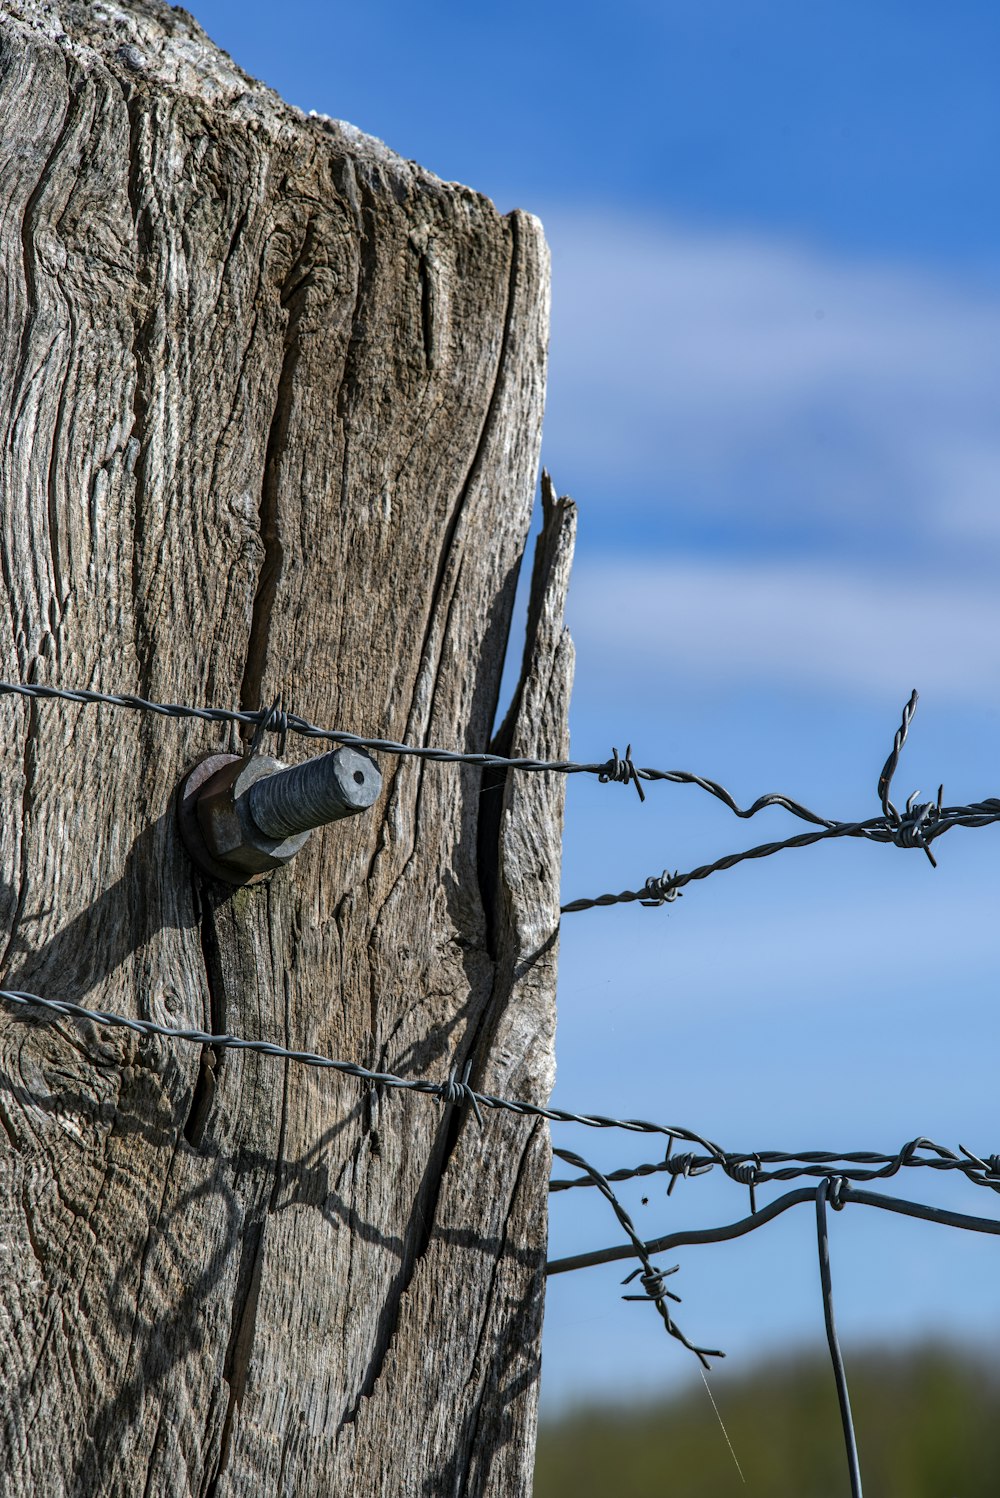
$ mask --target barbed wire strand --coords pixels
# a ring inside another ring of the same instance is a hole
[[[448,1102],[591,1128],[665,1137],[669,1152],[663,1161],[610,1172],[603,1180],[609,1185],[665,1171],[674,1179],[696,1177],[717,1167],[739,1184],[748,1186],[828,1174],[833,1164],[845,1180],[866,1181],[894,1175],[902,1168],[920,1166],[940,1170],[957,1170],[973,1182],[1000,1192],[1000,1155],[979,1156],[960,1144],[959,1154],[920,1135],[893,1154],[870,1152],[728,1152],[693,1129],[678,1125],[571,1111],[491,1094],[471,1088],[467,1065],[460,1081],[454,1066],[445,1081],[409,1077],[262,1040],[169,1025],[17,990],[0,989],[0,999],[23,1011],[38,1010],[38,1020],[49,1014],[200,1046],[248,1052],[336,1072],[371,1086],[413,1092]],[[580,1178],[550,1181],[551,1192],[597,1184],[591,1168]],[[699,1145],[705,1154],[673,1154],[676,1142]],[[775,1162],[788,1162],[770,1171],[762,1167]],[[857,1161],[879,1167],[868,1170],[857,1168]],[[917,1153],[921,1150],[932,1152],[930,1158]]]
[[[640,1259],[640,1267],[628,1274],[622,1284],[628,1284],[638,1276],[644,1293],[626,1295],[621,1298],[627,1301],[647,1301],[653,1303],[661,1317],[668,1334],[696,1355],[705,1370],[710,1368],[709,1358],[724,1358],[724,1352],[696,1346],[687,1339],[674,1321],[666,1303],[667,1299],[680,1303],[680,1296],[666,1288],[663,1280],[677,1272],[677,1265],[664,1271],[653,1265],[645,1244],[639,1235],[628,1212],[618,1199],[603,1175],[579,1155],[572,1151],[557,1149],[552,1152],[559,1158],[590,1175],[595,1186],[610,1204],[620,1224],[631,1240],[631,1252]]]
[[[720,783],[692,772],[634,766],[630,744],[623,759],[614,747],[611,760],[599,763],[507,757],[485,752],[456,751],[432,746],[421,746],[320,727],[283,708],[280,699],[271,708],[250,711],[165,703],[131,694],[114,694],[85,689],[58,688],[47,684],[0,682],[0,694],[18,695],[35,700],[58,700],[83,705],[112,706],[177,719],[188,718],[215,723],[239,724],[256,728],[256,743],[266,731],[285,737],[288,733],[371,750],[482,767],[510,768],[528,771],[596,775],[602,783],[634,783],[643,800],[642,781],[694,785],[722,802],[739,819],[750,819],[767,807],[778,807],[801,819],[827,828],[838,825],[780,792],[761,795],[749,807],[742,807]],[[904,713],[904,726],[897,732],[892,770],[887,767],[889,783],[906,736],[917,696],[914,691]]]
[[[642,781],[694,785],[722,802],[737,817],[748,820],[767,807],[777,806],[804,820],[827,826],[826,820],[788,796],[776,793],[760,796],[749,807],[742,807],[720,783],[691,772],[634,766],[630,744],[623,759],[615,747],[609,761],[595,762],[508,757],[487,752],[465,751],[412,744],[321,727],[285,709],[279,703],[261,710],[239,710],[164,703],[130,694],[105,693],[87,689],[58,688],[44,684],[0,682],[0,695],[15,695],[34,700],[54,700],[89,706],[108,706],[149,713],[172,719],[193,719],[212,723],[245,725],[259,733],[291,734],[367,750],[445,763],[536,772],[595,775],[601,783],[634,784],[643,800]]]
[[[945,807],[937,802],[916,805],[911,796],[906,812],[896,824],[880,816],[860,822],[832,824],[816,831],[766,843],[722,857],[688,872],[651,876],[642,888],[575,900],[561,906],[562,913],[573,913],[601,907],[638,902],[647,907],[656,907],[674,899],[686,885],[748,861],[768,857],[785,850],[802,848],[833,839],[847,837],[922,849],[937,867],[928,845],[955,826],[980,827],[1000,822],[1000,799],[992,798],[958,807]]]
[[[869,1151],[812,1151],[792,1152],[780,1151],[734,1152],[676,1155],[671,1152],[662,1160],[608,1172],[607,1181],[617,1184],[662,1173],[671,1175],[671,1189],[679,1176],[697,1176],[718,1167],[733,1180],[751,1188],[772,1182],[830,1175],[830,1168],[835,1165],[837,1174],[853,1183],[894,1177],[902,1168],[919,1167],[940,1171],[958,1170],[975,1184],[1000,1193],[1000,1156],[992,1154],[983,1159],[960,1145],[959,1154],[923,1136],[917,1136],[892,1154]],[[594,1185],[588,1175],[572,1179],[552,1179],[549,1188],[553,1193]]]
[[[601,1179],[609,1192],[611,1184],[665,1170],[675,1179],[696,1177],[718,1166],[733,1180],[746,1186],[820,1175],[828,1178],[833,1164],[844,1184],[888,1177],[909,1166],[958,1171],[976,1184],[1000,1191],[1000,1155],[979,1156],[961,1144],[957,1153],[920,1135],[892,1155],[873,1152],[728,1152],[694,1130],[681,1126],[560,1109],[483,1092],[470,1086],[468,1066],[459,1081],[455,1066],[444,1081],[409,1077],[262,1040],[167,1025],[18,990],[0,989],[0,1000],[25,1011],[36,1010],[39,1021],[49,1014],[186,1043],[249,1052],[344,1074],[365,1084],[430,1096],[452,1104],[462,1104],[591,1128],[661,1136],[669,1141],[665,1161],[613,1172]],[[688,1243],[722,1241],[754,1229],[811,1195],[812,1187],[785,1194],[730,1227],[669,1236],[651,1244],[655,1253]],[[929,1220],[989,1232],[1000,1232],[997,1222],[858,1191],[852,1185],[849,1200],[922,1216]],[[631,1250],[612,1248],[548,1264],[546,1273],[553,1274],[628,1257]],[[589,1165],[581,1178],[549,1183],[554,1192],[597,1182]],[[705,1154],[672,1154],[674,1142],[700,1145]],[[572,1164],[578,1158],[565,1151],[559,1156]],[[762,1167],[775,1162],[787,1162],[771,1172]],[[858,1161],[879,1168],[857,1169]]]
[[[127,1029],[137,1033],[209,1047],[249,1052],[328,1070],[355,1078],[365,1084],[432,1096],[452,1104],[463,1104],[592,1128],[657,1135],[701,1146],[712,1153],[720,1148],[692,1130],[636,1119],[620,1119],[594,1114],[581,1114],[474,1090],[468,1082],[468,1069],[460,1081],[455,1067],[444,1082],[423,1078],[408,1078],[304,1050],[295,1050],[262,1040],[163,1025],[155,1021],[128,1017],[114,1012],[91,1009],[68,1000],[56,1000],[17,990],[0,989],[0,1000],[24,1009],[36,1009],[100,1025]]]
[[[855,837],[906,848],[920,848],[936,868],[931,843],[955,826],[980,827],[1000,821],[1000,798],[991,798],[954,807],[944,807],[942,783],[933,802],[918,803],[919,791],[910,795],[901,814],[888,796],[918,701],[918,693],[914,690],[904,707],[892,747],[878,778],[877,789],[883,815],[851,823],[822,818],[800,807],[792,813],[818,824],[820,830],[766,843],[724,857],[684,874],[667,872],[649,877],[640,889],[575,900],[562,907],[562,913],[573,913],[605,906],[638,902],[647,907],[655,907],[676,899],[686,885],[749,860],[767,857],[788,849],[801,848],[834,838]]]
[[[556,1148],[554,1155],[582,1173],[578,1178],[550,1183],[556,1192],[590,1183],[602,1193],[631,1242],[547,1263],[547,1277],[636,1256],[640,1264],[622,1281],[626,1286],[638,1276],[643,1293],[622,1296],[626,1300],[654,1303],[668,1334],[693,1353],[707,1370],[710,1358],[726,1355],[720,1350],[697,1346],[682,1333],[666,1302],[681,1300],[664,1283],[679,1267],[661,1270],[651,1257],[681,1246],[727,1241],[757,1230],[798,1203],[815,1202],[825,1320],[846,1443],[853,1498],[861,1498],[861,1479],[845,1374],[834,1322],[825,1203],[839,1210],[849,1201],[962,1229],[1000,1235],[1000,1222],[858,1189],[851,1180],[884,1177],[910,1165],[959,1171],[978,1184],[1000,1189],[998,1155],[978,1156],[960,1144],[960,1155],[920,1135],[892,1156],[860,1151],[846,1153],[761,1151],[750,1155],[727,1152],[691,1130],[634,1120],[623,1120],[559,1110],[479,1092],[469,1082],[471,1063],[467,1063],[460,1081],[454,1065],[445,1081],[404,1077],[261,1040],[175,1027],[20,991],[2,989],[0,999],[17,1008],[131,1031],[200,1045],[254,1052],[291,1062],[333,1070],[361,1081],[367,1087],[390,1087],[430,1096],[447,1105],[470,1106],[482,1127],[481,1107],[587,1126],[665,1135],[669,1141],[666,1160],[606,1176],[576,1152]],[[689,1179],[717,1166],[751,1190],[751,1216],[711,1229],[682,1230],[653,1240],[643,1239],[609,1181],[635,1179],[665,1168],[671,1175],[671,1187],[681,1175]],[[824,1168],[819,1185],[795,1189],[757,1209],[753,1188],[768,1181],[812,1174],[833,1162],[844,1162],[845,1170],[834,1175]],[[704,1156],[671,1154],[675,1140],[700,1143],[708,1153]],[[768,1171],[764,1166],[781,1162],[779,1169]],[[868,1170],[857,1169],[858,1162],[874,1167]]]
[[[18,990],[0,989],[0,1000],[23,1010],[40,1010],[39,1019],[49,1014],[200,1046],[256,1053],[349,1076],[365,1084],[431,1096],[451,1104],[473,1106],[481,1123],[481,1108],[603,1130],[615,1130],[667,1138],[669,1151],[662,1161],[614,1171],[601,1178],[607,1186],[665,1171],[675,1179],[696,1177],[718,1167],[738,1184],[757,1187],[770,1182],[831,1175],[831,1165],[846,1183],[887,1178],[908,1167],[958,1171],[975,1184],[1000,1192],[1000,1155],[979,1156],[961,1144],[958,1153],[919,1135],[893,1154],[868,1151],[728,1152],[693,1129],[678,1125],[566,1110],[483,1092],[470,1086],[468,1065],[459,1080],[454,1066],[445,1080],[402,1076],[301,1049],[285,1047],[269,1041],[167,1025]],[[582,1177],[549,1182],[552,1193],[598,1184],[589,1166]],[[701,1146],[705,1154],[673,1154],[673,1145],[678,1142]],[[773,1203],[747,1219],[748,1223],[771,1220]],[[603,1257],[589,1257],[587,1263],[607,1262]],[[795,1195],[780,1200],[794,1205]]]
[[[769,792],[743,808],[720,783],[691,772],[635,766],[629,744],[623,759],[615,747],[610,760],[595,763],[506,757],[490,753],[462,751],[411,744],[320,727],[284,709],[280,700],[268,709],[246,711],[163,703],[129,694],[114,694],[25,683],[0,682],[0,692],[37,700],[58,700],[85,705],[104,705],[151,713],[165,717],[252,726],[255,744],[266,731],[277,734],[282,745],[288,733],[369,750],[412,756],[430,761],[537,772],[596,775],[601,783],[634,784],[643,800],[642,781],[695,785],[720,801],[739,819],[749,819],[768,807],[778,807],[813,825],[817,830],[732,853],[684,873],[666,871],[649,877],[641,888],[574,900],[560,907],[563,914],[637,902],[650,909],[678,899],[685,886],[742,863],[832,839],[848,837],[922,850],[936,868],[931,843],[955,826],[982,827],[1000,821],[1000,797],[952,807],[943,806],[943,784],[935,801],[919,803],[913,792],[901,813],[888,796],[918,700],[915,689],[904,707],[901,722],[877,783],[882,815],[852,823],[825,818],[787,795]]]

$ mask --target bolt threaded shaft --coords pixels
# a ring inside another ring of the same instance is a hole
[[[281,769],[256,781],[247,791],[247,805],[254,824],[268,837],[282,840],[369,809],[380,793],[382,784],[380,772],[372,759],[362,751],[342,745],[335,750],[292,767]]]

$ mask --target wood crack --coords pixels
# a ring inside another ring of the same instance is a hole
[[[231,1336],[223,1376],[228,1386],[228,1397],[221,1438],[219,1456],[213,1473],[203,1491],[203,1498],[216,1498],[219,1483],[228,1466],[236,1415],[244,1397],[253,1345],[260,1290],[267,1219],[266,1215],[245,1228],[239,1274],[240,1283],[235,1301]]]
[[[37,252],[35,241],[38,225],[38,210],[44,192],[52,176],[66,139],[79,90],[69,92],[66,110],[37,183],[26,203],[21,223],[22,264],[27,304],[27,311],[21,333],[18,366],[14,381],[14,390],[23,387],[31,340],[38,309]],[[68,88],[68,69],[64,77]]]
[[[133,327],[130,351],[134,373],[132,392],[132,421],[126,444],[134,440],[136,447],[132,465],[134,519],[132,528],[131,579],[135,647],[138,666],[138,692],[149,697],[152,684],[152,664],[155,648],[151,627],[146,620],[147,591],[144,576],[144,556],[146,548],[148,523],[148,465],[146,429],[149,418],[153,377],[150,350],[155,315],[153,303],[149,296],[150,262],[154,252],[155,238],[148,193],[142,191],[144,172],[142,145],[143,118],[140,101],[126,92],[128,127],[128,166],[127,193],[131,209],[136,249],[136,274],[146,293],[144,306],[133,310]]]
[[[555,653],[544,659],[542,629],[546,604],[553,592],[559,601],[566,582],[559,574],[566,509],[572,502],[558,498],[549,473],[542,471],[543,526],[536,542],[528,600],[525,639],[519,677],[507,712],[490,745],[492,753],[509,757],[515,748],[525,695],[534,679],[551,683],[555,666]],[[504,790],[508,770],[489,767],[483,770],[477,843],[477,869],[491,955],[497,957],[501,945],[503,912],[501,908],[502,861],[500,832],[504,807]],[[486,1050],[499,1016],[496,992],[482,1014],[469,1050],[474,1056]],[[548,946],[555,933],[534,952],[526,954],[516,976],[520,977]],[[552,722],[558,720],[558,707],[547,684],[544,699]],[[504,995],[511,975],[501,971],[496,978]],[[540,667],[546,666],[545,678],[540,677]],[[524,753],[523,746],[517,745],[517,752]]]
[[[19,1155],[22,1151],[22,1147],[14,1131],[13,1125],[1,1099],[0,1101],[0,1126],[7,1137],[13,1152]]]
[[[28,1199],[28,1190],[27,1183],[23,1183],[21,1196],[24,1219],[27,1239],[32,1252],[41,1272],[44,1278],[46,1270],[45,1258],[39,1242],[34,1231],[31,1205]]]
[[[253,603],[240,696],[241,710],[254,712],[261,707],[273,610],[284,567],[284,547],[281,534],[280,499],[282,461],[287,445],[294,398],[296,374],[301,355],[299,330],[304,292],[309,288],[311,271],[312,225],[308,223],[298,256],[285,277],[281,291],[281,303],[287,314],[281,362],[275,389],[275,398],[265,451],[258,519],[263,554]]]
[[[428,371],[433,371],[436,363],[435,324],[435,307],[434,258],[429,248],[420,254],[418,266],[418,280],[420,296],[421,324],[425,365]]]
[[[199,934],[209,1000],[208,1028],[217,1035],[226,1031],[227,1009],[220,948],[211,898],[199,876],[192,874],[194,905],[199,917]],[[181,1131],[192,1148],[199,1148],[202,1142],[224,1063],[225,1050],[219,1047],[203,1046],[201,1055],[199,1071],[187,1117]]]

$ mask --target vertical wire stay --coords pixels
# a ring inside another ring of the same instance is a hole
[[[815,1193],[816,1208],[818,1252],[826,1332],[834,1373],[848,1462],[852,1498],[863,1498],[860,1468],[845,1368],[836,1331],[832,1292],[826,1208],[827,1200],[838,1210],[841,1206],[840,1194],[843,1182],[827,1176],[820,1183]]]

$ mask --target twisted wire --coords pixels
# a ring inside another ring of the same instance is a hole
[[[676,1272],[676,1268],[663,1271],[654,1266],[646,1245],[638,1233],[628,1212],[616,1197],[607,1180],[594,1166],[572,1151],[557,1149],[552,1152],[567,1163],[588,1173],[594,1185],[610,1204],[620,1224],[631,1240],[631,1250],[640,1260],[639,1268],[625,1278],[624,1284],[630,1283],[638,1273],[645,1292],[640,1296],[633,1295],[621,1297],[626,1300],[647,1300],[655,1306],[669,1335],[696,1355],[704,1368],[710,1369],[709,1358],[726,1356],[722,1351],[697,1346],[688,1340],[674,1320],[666,1303],[667,1299],[679,1302],[681,1298],[665,1288],[664,1277]]]
[[[466,1066],[462,1081],[457,1080],[457,1068],[453,1068],[445,1081],[406,1077],[308,1051],[288,1048],[263,1040],[163,1025],[151,1020],[128,1017],[114,1012],[91,1009],[69,1000],[56,1000],[17,990],[0,989],[0,1000],[24,1010],[35,1009],[104,1026],[122,1028],[144,1035],[199,1045],[261,1054],[273,1058],[337,1072],[369,1085],[433,1096],[445,1103],[472,1105],[481,1124],[481,1108],[599,1129],[616,1129],[628,1132],[657,1135],[699,1145],[705,1149],[718,1152],[718,1147],[694,1131],[637,1119],[619,1119],[597,1114],[581,1114],[516,1099],[505,1098],[473,1089],[469,1083],[470,1065]]]
[[[918,791],[910,795],[901,814],[888,796],[919,698],[915,689],[904,707],[891,749],[876,784],[883,815],[862,821],[842,822],[823,818],[787,798],[761,797],[744,814],[753,815],[765,805],[780,805],[801,819],[818,824],[818,830],[763,844],[728,855],[683,874],[667,872],[648,878],[642,888],[575,900],[561,907],[562,913],[574,913],[607,906],[637,902],[649,909],[677,899],[684,886],[742,863],[835,838],[854,837],[923,851],[934,868],[938,865],[929,845],[954,826],[980,827],[1000,821],[1000,799],[994,798],[955,807],[943,807],[943,784],[934,802],[917,803]],[[730,804],[721,787],[713,787],[711,792]],[[744,815],[738,808],[730,806],[737,816]],[[695,780],[709,790],[709,784]]]
[[[22,1011],[37,1011],[25,1018],[40,1021],[49,1014],[189,1044],[254,1053],[280,1060],[338,1072],[368,1085],[431,1096],[446,1104],[472,1107],[482,1125],[481,1108],[602,1130],[612,1129],[667,1138],[668,1146],[664,1160],[612,1171],[602,1178],[606,1186],[661,1173],[669,1174],[672,1187],[678,1178],[690,1179],[719,1168],[738,1184],[759,1186],[770,1182],[831,1175],[831,1165],[846,1182],[862,1182],[891,1177],[907,1166],[960,1172],[970,1181],[1000,1193],[1000,1154],[977,1155],[960,1143],[958,1153],[921,1135],[909,1141],[893,1154],[868,1151],[728,1152],[693,1129],[649,1121],[570,1111],[484,1092],[470,1085],[471,1063],[467,1063],[460,1081],[455,1066],[444,1081],[398,1074],[259,1039],[167,1025],[18,990],[0,989],[0,1000]],[[548,1186],[552,1193],[598,1184],[589,1170],[582,1177],[552,1180]],[[699,1146],[704,1153],[673,1153],[674,1142]],[[559,1155],[570,1162],[569,1153]]]
[[[641,800],[645,800],[642,781],[694,785],[724,804],[738,819],[750,819],[767,807],[777,807],[814,826],[816,830],[737,851],[684,873],[666,871],[648,878],[643,887],[574,900],[560,907],[563,914],[634,902],[651,909],[676,900],[685,886],[742,863],[832,839],[852,837],[923,851],[933,867],[937,866],[930,844],[954,826],[981,827],[1000,821],[1000,799],[996,798],[945,808],[942,785],[935,801],[919,803],[914,792],[900,813],[888,795],[918,700],[915,689],[908,699],[888,757],[879,776],[877,788],[883,814],[853,823],[825,818],[787,795],[769,792],[743,808],[720,783],[691,772],[635,766],[629,744],[623,758],[615,747],[610,760],[594,763],[524,757],[512,758],[486,752],[457,751],[322,728],[284,709],[280,699],[267,709],[245,711],[163,703],[129,694],[113,694],[36,684],[0,682],[0,694],[12,694],[35,700],[55,699],[85,705],[103,705],[153,713],[165,717],[252,726],[254,748],[266,733],[277,734],[281,751],[288,733],[349,746],[437,762],[536,772],[595,775],[601,783],[634,784]]]
[[[360,748],[440,762],[540,772],[595,775],[601,783],[634,784],[643,800],[642,781],[694,785],[724,804],[738,819],[750,819],[766,808],[778,807],[807,822],[829,829],[843,825],[823,816],[783,793],[768,793],[760,796],[743,808],[725,787],[710,778],[692,772],[635,766],[629,744],[623,758],[614,747],[610,760],[598,762],[507,757],[486,752],[452,750],[439,747],[409,744],[381,737],[364,736],[319,726],[283,708],[280,699],[267,709],[245,710],[200,707],[186,704],[165,703],[131,694],[102,693],[94,690],[61,688],[45,684],[0,681],[0,695],[16,695],[33,700],[59,700],[81,705],[111,706],[176,719],[191,719],[220,724],[237,724],[254,728],[258,734],[296,735]],[[918,696],[914,691],[904,713],[905,730],[897,731],[894,753],[884,766],[879,784],[890,783]],[[892,814],[883,806],[884,818]]]
[[[808,821],[823,822],[821,817],[783,795],[761,796],[749,808],[742,808],[724,787],[709,779],[687,772],[635,767],[629,746],[623,759],[614,748],[610,759],[599,763],[503,756],[488,752],[452,750],[440,747],[412,744],[322,727],[282,708],[280,702],[261,710],[238,710],[159,702],[131,694],[102,693],[95,690],[59,688],[45,684],[0,682],[0,695],[16,695],[33,700],[57,700],[83,705],[112,706],[173,719],[191,719],[220,724],[234,724],[252,727],[261,738],[265,733],[294,734],[306,738],[436,762],[536,772],[595,775],[601,783],[634,784],[643,800],[642,780],[696,785],[724,803],[738,818],[750,818],[769,805],[779,806]]]
[[[980,827],[1000,822],[1000,798],[989,799],[959,807],[939,807],[935,802],[916,808],[896,823],[877,817],[860,822],[830,824],[816,831],[769,842],[730,854],[682,874],[652,876],[641,888],[574,900],[561,907],[561,913],[573,913],[596,908],[636,902],[648,907],[662,904],[676,897],[685,886],[748,861],[768,857],[785,850],[802,848],[832,839],[854,837],[880,843],[893,843],[903,848],[920,847],[936,867],[929,844],[955,826]]]
[[[1000,1193],[1000,1156],[994,1154],[981,1158],[959,1144],[959,1154],[923,1136],[917,1136],[892,1154],[869,1151],[801,1151],[711,1152],[701,1156],[691,1153],[608,1172],[607,1180],[615,1184],[663,1173],[670,1175],[669,1196],[679,1175],[692,1178],[717,1168],[740,1185],[753,1186],[830,1175],[833,1166],[838,1177],[850,1182],[865,1182],[893,1177],[905,1168],[924,1168],[936,1171],[958,1171],[975,1184]],[[553,1179],[548,1186],[553,1194],[594,1184],[586,1175],[570,1179]]]

